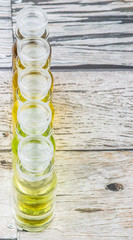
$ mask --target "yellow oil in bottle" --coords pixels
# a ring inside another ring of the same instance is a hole
[[[44,229],[51,222],[53,215],[55,196],[55,191],[57,183],[57,179],[54,171],[49,178],[35,182],[31,182],[23,179],[23,180],[18,178],[17,174],[14,174],[13,180],[14,192],[14,199],[15,217],[18,225],[24,229],[30,231],[40,231]]]
[[[14,166],[13,177],[13,185],[14,195],[13,193],[14,201],[15,217],[17,222],[19,226],[26,230],[33,231],[41,231],[51,221],[53,214],[54,209],[55,193],[57,182],[57,178],[54,169],[54,149],[52,144],[50,140],[46,140],[43,136],[31,136],[24,138],[20,143],[18,147],[19,148],[18,153],[18,157],[15,158],[16,162]]]
[[[28,67],[28,65],[26,66],[24,66],[24,65],[21,61],[19,57],[16,57],[16,69],[14,70],[18,69],[18,71],[21,71],[27,67]],[[51,60],[51,56],[49,56],[46,62],[46,64],[45,62],[43,66],[43,63],[41,67],[44,69],[49,69],[50,68]],[[38,63],[35,64],[34,62],[34,65],[30,64],[32,65],[29,64],[30,69],[31,68],[35,69],[39,67]]]

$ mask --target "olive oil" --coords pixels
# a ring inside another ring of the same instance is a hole
[[[18,147],[18,156],[15,169],[14,170],[13,178],[14,204],[15,216],[17,224],[24,229],[30,231],[40,231],[44,229],[50,222],[52,220],[54,208],[55,195],[55,191],[57,183],[56,175],[53,168],[54,164],[53,159],[53,147],[51,142],[42,137],[39,136],[35,137],[27,137],[21,141]]]
[[[50,223],[53,217],[54,206],[55,198],[55,190],[57,183],[57,179],[55,174],[54,171],[51,177],[50,176],[50,180],[47,184],[44,179],[44,181],[40,181],[33,183],[29,183],[29,182],[25,180],[24,187],[19,181],[19,179],[13,178],[13,182],[14,190],[13,192],[14,196],[14,202],[15,216],[17,224],[24,229],[30,231],[40,231],[47,227]]]
[[[50,70],[51,58],[51,47],[47,39],[49,34],[47,25],[48,21],[47,15],[43,10],[36,6],[25,8],[20,11],[17,17],[16,33],[16,40],[13,45],[12,50],[13,80],[12,78],[13,94],[12,123],[13,125],[12,130],[13,134],[12,147],[13,179],[13,188],[14,214],[17,225],[24,229],[24,230],[38,232],[46,228],[52,220],[54,212],[55,194],[57,179],[54,168],[55,148],[55,142],[52,134],[54,114],[54,110],[52,102],[53,82],[53,76]]]

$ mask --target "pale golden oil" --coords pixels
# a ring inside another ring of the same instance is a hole
[[[25,69],[25,67],[22,63],[19,57],[16,57],[16,66],[19,71],[23,71],[21,70]],[[49,69],[50,68],[51,60],[51,56],[49,56],[46,62],[43,66],[40,66],[44,69]],[[39,67],[37,63],[36,65],[32,66],[31,64],[30,68],[37,69]]]
[[[53,215],[53,210],[55,198],[55,191],[57,183],[57,178],[55,173],[53,172],[48,178],[35,182],[31,182],[24,179],[20,177],[18,177],[18,175],[14,173],[13,183],[14,189],[14,199],[16,220],[19,226],[26,230],[36,231],[40,231],[48,225],[52,219]]]

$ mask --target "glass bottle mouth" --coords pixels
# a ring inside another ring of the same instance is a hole
[[[52,84],[52,80],[50,75],[48,71],[42,69],[38,70],[29,70],[25,69],[19,74],[18,81],[18,86],[22,94],[25,98],[29,100],[34,99],[42,100],[48,93],[48,92],[50,89]]]
[[[50,45],[45,39],[39,38],[25,38],[21,40],[19,45],[18,46],[18,55],[22,64],[25,66],[23,67],[28,67],[28,68],[33,65],[41,67],[45,65],[50,55]]]
[[[46,12],[39,7],[35,6],[30,6],[32,7],[27,7],[20,10],[17,16],[17,28],[19,28],[19,30],[20,34],[24,37],[28,37],[30,36],[37,37],[35,36],[41,37],[45,31],[46,28],[48,23],[48,18]]]
[[[39,136],[29,136],[25,138],[21,141],[20,142],[18,146],[18,157],[21,163],[22,167],[28,171],[29,173],[34,174],[41,173],[41,172],[46,170],[50,164],[50,163],[52,160],[54,152],[52,143],[47,139],[46,140],[43,136]]]
[[[33,100],[31,101],[27,101],[22,104],[18,109],[17,116],[18,123],[19,123],[22,130],[24,132],[29,135],[34,135],[43,134],[48,128],[51,122],[52,118],[52,113],[50,107],[45,103],[38,100]]]

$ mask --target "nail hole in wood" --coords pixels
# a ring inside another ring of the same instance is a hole
[[[7,132],[3,133],[4,138],[5,137],[8,137],[10,135],[8,134],[10,133]]]
[[[117,191],[125,189],[124,188],[124,186],[122,184],[118,183],[112,183],[107,185],[106,185],[105,189],[108,190],[113,191]]]

